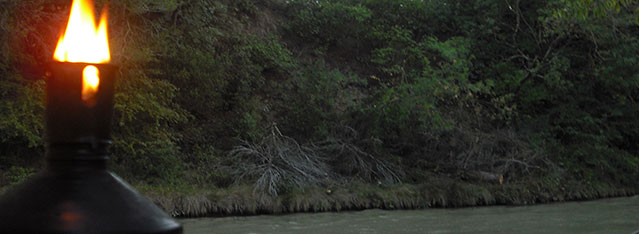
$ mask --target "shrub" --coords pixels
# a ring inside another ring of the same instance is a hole
[[[9,185],[14,185],[19,184],[25,181],[29,178],[34,174],[34,169],[30,168],[25,168],[17,166],[12,166],[12,167],[5,171],[3,175]]]
[[[255,181],[254,191],[264,195],[271,195],[275,196],[281,191],[291,186],[302,187],[319,184],[331,176],[332,172],[328,168],[325,163],[325,159],[319,157],[316,152],[309,148],[300,145],[293,139],[282,134],[275,124],[271,128],[271,134],[267,135],[258,143],[244,142],[243,145],[237,146],[229,152],[229,156],[236,160],[237,176],[238,181],[247,179]]]
[[[370,183],[380,183],[390,184],[401,183],[403,174],[400,168],[392,162],[384,159],[381,156],[372,154],[363,149],[372,148],[365,142],[359,142],[359,145],[365,145],[361,148],[356,142],[361,140],[356,131],[349,127],[341,127],[342,131],[332,131],[331,137],[325,140],[311,143],[311,148],[322,155],[333,170],[346,178],[358,178]]]

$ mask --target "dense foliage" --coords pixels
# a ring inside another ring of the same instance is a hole
[[[272,0],[264,1],[234,0],[112,0],[110,4],[111,49],[119,68],[115,110],[113,164],[117,172],[140,183],[213,185],[223,187],[236,183],[256,183],[256,190],[272,194],[299,186],[337,184],[354,179],[377,184],[422,182],[432,175],[461,179],[500,177],[507,183],[535,179],[547,181],[571,180],[639,187],[639,69],[639,40],[634,1],[614,1],[594,14],[586,7],[600,2],[552,0],[527,1],[511,0],[462,1],[458,0]],[[17,183],[40,166],[42,151],[44,70],[68,11],[68,0],[0,1],[0,167],[2,184]]]

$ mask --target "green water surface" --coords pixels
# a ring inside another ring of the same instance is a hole
[[[179,220],[184,224],[185,234],[234,233],[260,234],[273,233],[300,233],[304,234],[325,233],[364,234],[409,233],[435,233],[439,234],[478,233],[502,234],[509,233],[559,233],[563,234],[584,233],[612,233],[629,234],[639,231],[639,196],[634,197],[607,199],[583,202],[558,203],[530,206],[510,207],[502,206],[448,209],[402,210],[391,211],[383,210],[371,210],[335,213],[314,213],[283,215],[269,215],[246,217],[204,218]]]

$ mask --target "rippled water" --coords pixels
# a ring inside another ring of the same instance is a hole
[[[510,233],[559,233],[563,234],[578,233],[614,233],[629,234],[639,230],[639,196],[634,197],[607,199],[594,201],[561,203],[518,207],[508,207],[504,206],[450,209],[400,210],[396,211],[376,210],[369,210],[354,212],[301,214],[282,215],[278,216],[270,215],[246,217],[207,218],[179,220],[184,224],[185,234],[234,233],[301,233],[305,234],[320,233],[351,233],[366,234],[407,233],[489,233],[493,234]]]

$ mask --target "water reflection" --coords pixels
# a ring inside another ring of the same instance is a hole
[[[187,234],[236,233],[256,234],[277,233],[343,233],[347,234],[426,233],[452,234],[463,233],[489,233],[493,234],[520,233],[559,233],[563,234],[576,233],[624,233],[629,234],[639,230],[639,196],[635,197],[608,199],[595,201],[562,203],[521,207],[486,207],[455,209],[435,209],[400,211],[370,210],[358,212],[301,214],[288,215],[189,219],[182,220]]]

